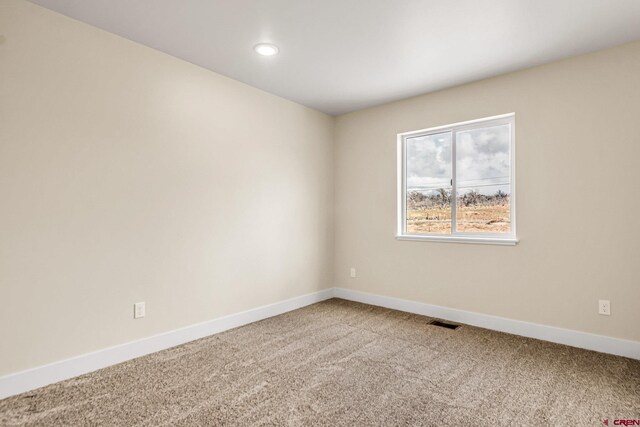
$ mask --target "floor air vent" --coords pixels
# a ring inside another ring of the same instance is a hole
[[[441,327],[449,329],[453,329],[453,330],[457,329],[460,325],[453,324],[440,321],[436,320],[433,321],[428,324],[435,326]]]

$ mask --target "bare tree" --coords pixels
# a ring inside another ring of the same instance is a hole
[[[450,205],[451,203],[451,192],[443,188],[441,188],[437,190],[439,194],[441,206],[444,208]]]

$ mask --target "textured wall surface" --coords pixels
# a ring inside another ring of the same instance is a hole
[[[640,42],[333,118],[20,0],[6,0],[0,6],[0,376],[315,291],[336,286],[576,330],[640,341],[640,270],[635,259],[640,252],[640,199],[635,197],[640,176],[640,143],[635,125],[640,114]],[[517,233],[521,243],[514,247],[396,241],[396,133],[501,114],[516,112]],[[147,302],[147,318],[133,321],[133,302]],[[611,299],[612,316],[597,315],[597,299]],[[349,267],[357,268],[358,278],[349,278]]]
[[[640,341],[640,269],[637,259],[640,249],[640,200],[637,196],[640,179],[640,138],[636,129],[640,110],[640,41],[630,44],[341,116],[337,120],[336,164],[335,281],[336,286],[559,327]],[[517,233],[521,243],[514,247],[507,247],[396,240],[396,137],[398,133],[502,114],[516,112]],[[597,315],[597,299],[611,299],[611,317]],[[349,267],[357,267],[358,277],[350,280]]]
[[[332,286],[332,170],[333,118],[28,3],[11,0],[0,3],[0,77],[0,371],[1,375],[315,291]],[[133,321],[133,302],[147,301],[147,318]]]

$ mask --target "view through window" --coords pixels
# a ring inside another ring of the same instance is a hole
[[[514,115],[508,115],[495,118],[470,122],[429,130],[399,135],[402,175],[402,204],[400,230],[400,235],[481,236],[503,238],[515,235],[512,212],[513,208],[513,147]]]

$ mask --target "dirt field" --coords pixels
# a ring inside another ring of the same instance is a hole
[[[508,204],[497,204],[495,205],[457,206],[457,231],[462,232],[481,232],[502,233],[510,231],[510,208]],[[450,234],[451,230],[451,209],[435,208],[407,210],[407,233],[412,234],[423,234],[427,233],[436,234]]]

